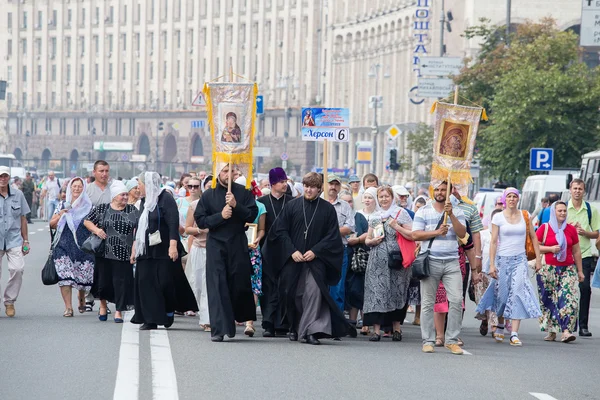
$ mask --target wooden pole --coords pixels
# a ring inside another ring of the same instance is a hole
[[[232,159],[232,155],[230,152],[229,165],[229,171],[228,188],[228,192],[231,192],[232,182],[233,168]],[[233,69],[231,64],[229,74],[230,82],[233,82],[234,77],[233,74]]]
[[[327,200],[328,190],[328,140],[324,138],[323,153],[323,191],[325,198]]]
[[[454,96],[454,104],[457,105],[458,103],[458,99],[459,89],[458,85],[455,85]]]
[[[449,173],[447,180],[447,188],[446,199],[446,203],[449,203],[450,199],[449,198],[452,191],[451,174]],[[454,104],[457,105],[458,103],[459,89],[458,85],[455,85],[454,94]],[[448,215],[446,212],[444,218],[443,224],[444,222],[444,226],[447,223]]]

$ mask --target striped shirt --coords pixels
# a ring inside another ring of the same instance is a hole
[[[463,212],[465,216],[466,221],[469,223],[469,227],[472,234],[479,232],[483,230],[483,225],[478,211],[476,206],[460,201],[458,206]]]
[[[437,236],[433,242],[430,251],[430,257],[436,259],[458,259],[458,242],[457,237],[449,218],[447,222],[449,226],[448,233],[444,236]],[[438,213],[431,204],[422,207],[416,212],[412,227],[412,231],[421,231],[430,232],[435,230],[438,223],[443,216],[444,212]],[[458,207],[454,207],[453,213],[462,225],[466,226],[464,213]],[[430,244],[430,240],[422,241],[421,248],[421,253],[425,252]]]

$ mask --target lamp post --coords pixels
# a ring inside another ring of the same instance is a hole
[[[293,82],[294,76],[293,74],[289,75],[280,77],[277,87],[286,90],[285,103],[285,119],[284,142],[284,153],[288,154],[287,153],[287,145],[289,134],[290,118],[291,114],[291,110],[289,106],[289,102],[290,82]],[[287,167],[287,160],[282,160],[282,167],[285,171]]]
[[[373,147],[372,158],[374,173],[377,174],[377,143],[378,129],[377,112],[378,108],[382,108],[383,104],[383,97],[380,98],[378,90],[379,88],[379,72],[383,64],[377,63],[371,65],[369,74],[368,75],[369,78],[375,78],[375,96],[370,97],[369,107],[373,108],[373,125],[372,129],[373,137]],[[386,79],[390,77],[390,73],[385,72],[383,76]]]

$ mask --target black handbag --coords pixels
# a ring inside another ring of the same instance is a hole
[[[361,247],[357,246],[357,247],[353,249],[353,254],[351,262],[351,270],[355,273],[360,274],[365,272],[367,268],[369,253]]]
[[[41,272],[41,277],[43,285],[54,285],[58,283],[59,279],[56,269],[53,257],[53,251],[54,243],[55,231],[51,229],[50,231],[51,239],[51,243],[48,257],[46,262]]]
[[[84,242],[81,246],[81,250],[86,253],[98,256],[104,257],[105,253],[105,240],[94,234],[91,234]],[[106,214],[111,205],[107,203],[107,207],[102,215],[102,219],[99,221],[98,227],[104,230],[105,228],[105,222]]]
[[[385,227],[385,222],[383,227],[384,233],[384,239],[388,256],[388,267],[393,270],[400,270],[404,269],[403,264],[403,256],[400,250],[396,250],[390,251],[387,244],[387,235]]]
[[[420,280],[428,278],[430,275],[429,257],[430,251],[432,244],[436,237],[431,239],[426,251],[418,254],[415,260],[412,265],[412,274],[413,278]],[[439,229],[444,218],[444,216],[442,216],[435,229],[435,230]]]

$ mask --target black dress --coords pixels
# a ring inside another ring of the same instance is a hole
[[[206,276],[210,323],[212,336],[225,336],[234,337],[236,332],[235,321],[242,322],[256,319],[256,311],[251,283],[251,277],[253,270],[248,252],[248,242],[245,232],[245,224],[254,222],[258,213],[258,209],[253,194],[241,185],[233,183],[231,189],[236,201],[236,206],[233,210],[232,217],[226,220],[222,216],[227,189],[218,182],[215,189],[209,189],[203,194],[198,203],[194,215],[195,221],[200,229],[209,229],[206,246]]]
[[[280,218],[283,209],[293,198],[291,195],[285,194],[278,199],[270,194],[265,196],[260,197],[257,201],[262,203],[265,207],[267,211],[265,229],[265,235],[261,243],[261,250],[263,255],[262,294],[260,302],[262,317],[262,327],[266,330],[273,330],[281,332],[287,332],[289,328],[287,322],[282,320],[281,316],[278,312],[279,308],[279,275],[283,264],[280,262],[281,258],[277,253],[279,249],[276,244],[270,247],[268,243],[274,239],[271,231],[275,222]]]
[[[156,207],[153,212],[149,213],[148,226],[146,233],[146,250],[144,254],[137,258],[134,299],[135,314],[130,322],[138,324],[146,323],[151,324],[164,325],[170,322],[167,314],[176,311],[198,311],[198,306],[192,290],[185,276],[181,262],[181,257],[186,254],[179,239],[179,216],[176,202],[170,194],[163,191],[159,195]],[[168,256],[170,240],[176,240],[179,257],[174,263]],[[148,234],[160,230],[161,243],[154,246],[149,246]],[[141,210],[145,202],[142,200]]]

